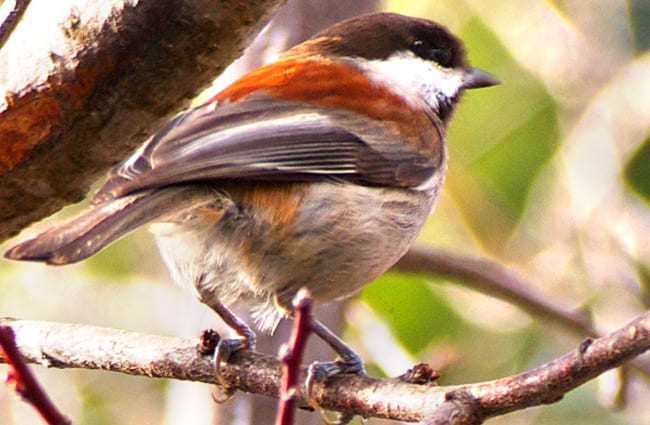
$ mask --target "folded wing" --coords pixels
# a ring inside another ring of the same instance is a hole
[[[400,136],[393,127],[347,111],[311,105],[295,101],[280,99],[258,93],[236,102],[211,103],[193,109],[176,117],[130,158],[112,171],[107,181],[95,197],[94,203],[142,190],[186,182],[200,181],[262,179],[266,180],[299,181],[318,179],[336,179],[367,185],[406,187],[419,184],[434,172],[435,164],[417,152],[399,148],[388,139]]]

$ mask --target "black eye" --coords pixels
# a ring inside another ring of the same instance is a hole
[[[417,40],[411,44],[410,48],[416,55],[425,59],[434,61],[440,65],[444,67],[450,67],[452,60],[452,52],[447,48],[431,47],[427,45],[421,40]]]
[[[430,55],[431,59],[440,64],[441,66],[446,67],[450,66],[452,57],[451,51],[449,49],[441,48],[435,48],[430,50]]]

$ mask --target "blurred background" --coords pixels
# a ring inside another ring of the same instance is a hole
[[[339,1],[291,0],[242,60],[235,63],[215,84],[209,94],[252,67],[274,59],[278,52],[337,20],[375,9],[425,17],[444,23],[465,41],[472,64],[500,77],[502,86],[467,93],[449,129],[450,165],[444,192],[419,241],[465,254],[491,258],[536,284],[538,290],[569,310],[580,309],[590,313],[597,328],[604,333],[617,328],[648,307],[650,296],[650,4],[647,0],[533,0]],[[451,281],[392,272],[367,287],[355,298],[321,313],[342,324],[342,336],[363,355],[371,375],[396,376],[417,362],[426,362],[442,372],[441,384],[471,383],[503,377],[546,362],[578,346],[581,339],[565,329]],[[0,316],[74,322],[194,338],[202,329],[219,325],[215,317],[188,292],[171,284],[149,234],[142,229],[81,264],[59,268],[0,261]],[[239,394],[226,405],[228,417],[211,401],[210,386],[133,377],[97,371],[34,369],[58,406],[79,424],[267,424],[273,422],[275,401]],[[650,420],[650,378],[613,371],[568,394],[561,402],[492,419],[490,424],[647,424]],[[38,416],[5,387],[0,385],[0,424],[40,424]],[[319,414],[303,414],[297,424],[320,423]],[[314,343],[317,358],[329,359],[333,354]],[[79,207],[73,205],[48,222],[74,213]],[[370,425],[389,422],[369,419]],[[282,341],[283,328],[274,339]]]

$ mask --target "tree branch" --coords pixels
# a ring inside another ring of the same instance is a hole
[[[3,22],[0,25],[0,51],[4,45],[12,32],[20,20],[27,8],[31,0],[16,0],[13,8],[5,18]]]
[[[537,317],[547,318],[580,336],[597,336],[598,334],[592,323],[589,315],[582,311],[569,311],[566,307],[554,302],[552,298],[536,289],[536,286],[518,276],[512,271],[497,262],[484,258],[473,257],[423,244],[415,244],[399,262],[395,265],[395,269],[405,272],[413,272],[445,277],[462,281],[464,286],[490,296],[501,299],[519,307]]]
[[[121,160],[147,137],[161,121],[188,104],[189,100],[210,83],[244,48],[283,0],[258,0],[245,2],[234,0],[143,0],[136,2],[121,0],[97,0],[81,11],[69,0],[31,3],[0,52],[0,73],[4,77],[0,86],[0,185],[0,241],[68,204],[82,199],[91,184],[112,165]]]
[[[579,310],[571,310],[557,302],[551,297],[538,290],[539,286],[527,281],[499,263],[486,258],[473,257],[423,244],[415,244],[399,262],[393,267],[397,270],[445,277],[459,281],[468,288],[508,302],[518,307],[536,317],[545,318],[580,337],[599,337],[603,335],[594,327],[588,312]],[[629,365],[647,379],[650,379],[650,362],[644,359],[636,359]]]
[[[454,417],[454,424],[476,424],[487,418],[533,406],[558,401],[567,392],[610,369],[614,368],[650,349],[650,312],[646,312],[609,336],[585,341],[580,348],[550,362],[518,375],[483,383],[448,387],[412,384],[399,379],[381,379],[348,375],[332,378],[326,386],[315,386],[313,396],[322,408],[369,417],[373,416],[408,421],[426,421],[433,424],[448,424]],[[9,319],[0,319],[0,325],[10,326],[15,333],[19,349],[28,361],[49,367],[99,369],[144,376],[215,383],[210,356],[202,356],[200,341],[143,334],[105,328],[48,322]],[[224,370],[224,378],[240,390],[274,397],[278,397],[281,378],[281,364],[276,358],[253,352],[237,352]],[[306,407],[304,386],[296,394],[297,404]],[[302,368],[300,382],[304,382],[306,369]]]

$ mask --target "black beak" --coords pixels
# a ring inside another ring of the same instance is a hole
[[[497,85],[501,83],[501,81],[491,74],[487,72],[477,68],[470,68],[466,73],[464,77],[463,82],[462,89],[469,89],[487,87]]]

